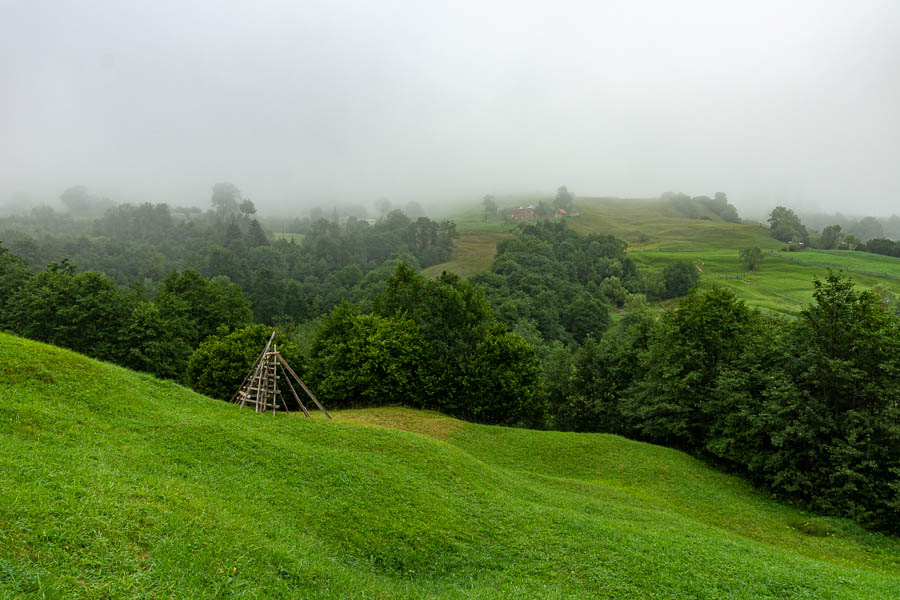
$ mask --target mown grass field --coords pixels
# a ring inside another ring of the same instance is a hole
[[[608,435],[543,432],[472,425],[430,413],[394,408],[338,412],[334,422],[288,415],[261,415],[197,395],[174,384],[87,359],[71,352],[0,334],[0,598],[412,598],[900,598],[900,541],[866,532],[848,521],[818,517],[773,502],[741,482],[679,452]]]
[[[466,278],[480,272],[489,271],[496,255],[496,245],[500,240],[511,237],[511,233],[484,231],[476,230],[462,230],[454,245],[453,258],[449,261],[422,270],[422,274],[433,279],[444,271],[452,272]]]
[[[653,200],[605,198],[578,198],[575,205],[582,215],[566,222],[577,232],[612,234],[629,243],[629,255],[647,272],[660,271],[673,261],[684,260],[701,267],[701,289],[717,285],[728,287],[751,306],[767,311],[790,315],[796,314],[813,299],[813,278],[825,278],[828,269],[845,270],[863,290],[882,282],[900,294],[900,259],[853,251],[829,251],[809,249],[798,252],[781,251],[784,245],[770,237],[767,229],[759,224],[736,224],[715,220],[685,219],[667,201]],[[496,231],[471,231],[460,225],[461,237],[452,261],[431,267],[427,272],[433,275],[447,269],[466,277],[489,269],[496,253],[495,243],[511,233]],[[767,255],[758,271],[747,273],[738,256],[739,250],[759,246]],[[461,222],[468,223],[475,214],[474,210]]]

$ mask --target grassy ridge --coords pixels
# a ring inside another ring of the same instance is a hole
[[[283,415],[258,415],[157,380],[47,346],[0,334],[0,597],[92,597],[525,598],[896,598],[900,593],[900,546],[896,540],[870,534],[843,520],[816,518],[769,501],[735,478],[720,474],[681,453],[612,436],[539,432],[470,425],[433,414],[397,409],[340,412],[335,423]]]

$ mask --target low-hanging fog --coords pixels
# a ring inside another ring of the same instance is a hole
[[[207,206],[212,183],[232,181],[264,211],[285,213],[334,202],[371,203],[377,196],[434,207],[494,194],[549,192],[563,184],[579,195],[657,196],[666,189],[701,195],[724,190],[743,213],[759,214],[775,205],[863,214],[892,214],[900,193],[900,8],[898,1],[759,1],[435,2],[413,1],[156,2],[0,0],[0,205],[12,197],[53,203],[68,186],[79,184],[116,201],[146,201]]]

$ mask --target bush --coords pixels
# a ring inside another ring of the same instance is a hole
[[[257,323],[229,333],[223,328],[216,334],[211,336],[199,346],[189,359],[186,372],[186,380],[195,391],[220,400],[231,400],[263,350],[271,335],[273,329]],[[280,341],[276,334],[275,342],[278,350],[295,371],[303,378],[303,366],[300,354],[295,345],[287,341]],[[293,398],[286,386],[281,389],[283,397],[290,404]]]
[[[423,366],[421,360],[423,341],[415,323],[406,317],[385,318],[374,315],[360,315],[355,307],[346,303],[338,307],[326,318],[313,343],[310,364],[310,381],[330,406],[341,407],[400,404],[422,408],[424,399],[419,392],[419,371]]]
[[[666,266],[663,272],[663,277],[665,284],[665,298],[667,299],[679,297],[687,295],[690,291],[699,281],[700,277],[696,266],[686,261],[676,261]]]

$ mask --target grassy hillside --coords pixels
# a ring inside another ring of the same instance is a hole
[[[799,252],[782,252],[783,244],[770,237],[767,228],[757,224],[735,224],[722,221],[710,213],[709,220],[683,218],[669,201],[608,198],[579,198],[575,204],[582,215],[567,222],[579,233],[609,233],[629,242],[629,253],[647,272],[659,271],[674,260],[685,260],[701,267],[702,288],[721,285],[729,288],[753,307],[786,314],[795,314],[812,299],[814,277],[824,278],[827,268],[848,271],[859,286],[864,289],[883,282],[900,294],[900,259],[858,252],[810,250]],[[435,275],[446,269],[464,276],[489,269],[496,253],[496,242],[510,234],[501,230],[506,226],[497,223],[485,226],[495,230],[469,230],[460,225],[461,237],[452,261],[429,268],[425,274]],[[760,270],[747,274],[738,256],[739,250],[758,246],[767,253]],[[474,222],[475,211],[462,215],[463,223]]]
[[[498,242],[511,236],[511,233],[474,230],[463,230],[454,245],[453,258],[449,261],[424,269],[421,274],[431,278],[438,276],[442,271],[449,271],[464,277],[469,277],[477,273],[489,271],[496,255],[496,247]]]
[[[611,234],[628,242],[631,250],[692,251],[757,246],[761,248],[779,248],[784,245],[771,238],[764,227],[754,224],[737,224],[725,222],[710,214],[710,220],[684,218],[672,205],[670,201],[608,198],[579,198],[575,203],[582,216],[569,221],[572,228],[581,233],[602,233]]]
[[[261,415],[197,395],[177,386],[47,346],[0,334],[0,598],[142,597],[367,598],[900,598],[900,542],[868,533],[843,520],[816,518],[770,501],[739,481],[675,451],[605,435],[567,434],[476,426],[428,413],[397,409],[343,411],[331,422],[288,415]]]

